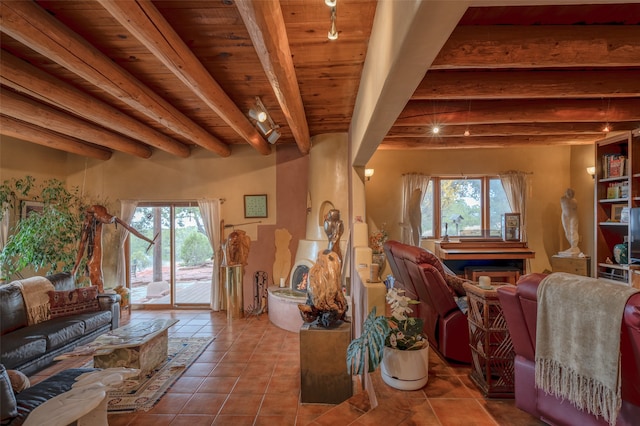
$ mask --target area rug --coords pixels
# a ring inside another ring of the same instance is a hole
[[[140,379],[126,380],[120,389],[108,392],[108,413],[123,413],[150,410],[184,372],[202,353],[205,349],[215,338],[209,337],[175,338],[169,337],[168,342],[168,357],[166,362],[162,364],[155,370],[148,375]],[[86,367],[91,367],[93,361],[89,361]]]

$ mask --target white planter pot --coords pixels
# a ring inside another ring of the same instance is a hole
[[[428,380],[428,362],[429,348],[427,344],[425,347],[419,350],[408,351],[385,347],[381,367],[381,375],[384,382],[390,386],[402,390],[415,390],[420,389],[426,385]]]

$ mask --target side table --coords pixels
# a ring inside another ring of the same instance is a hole
[[[486,290],[472,284],[464,283],[468,299],[468,317],[470,344],[472,356],[472,370],[469,378],[476,384],[486,397],[513,398],[514,394],[514,360],[515,354],[507,326],[497,294],[497,285],[493,285],[491,290]]]

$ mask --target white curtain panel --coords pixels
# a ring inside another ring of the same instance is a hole
[[[528,173],[519,171],[508,171],[500,174],[499,176],[504,189],[511,209],[513,213],[520,213],[521,221],[521,241],[527,241],[526,222],[526,202],[528,191]]]
[[[206,200],[199,200],[198,203],[203,220],[206,234],[213,249],[213,266],[211,282],[211,293],[210,308],[214,311],[219,311],[223,309],[222,305],[222,293],[219,276],[218,254],[220,249],[220,217],[221,203],[220,199],[208,199]]]
[[[120,247],[119,254],[116,265],[116,274],[117,284],[126,287],[126,258],[124,248],[126,239],[130,232],[122,226],[118,226],[117,229],[118,247]],[[138,202],[137,200],[121,200],[121,210],[119,218],[125,223],[130,225],[134,215]]]
[[[415,173],[410,174],[404,174],[402,177],[402,192],[401,215],[402,221],[400,222],[401,230],[401,242],[407,244],[414,244],[414,240],[409,218],[409,207],[411,195],[415,189],[420,189],[422,194],[421,204],[424,199],[431,176]],[[418,242],[420,237],[419,235],[417,240]]]

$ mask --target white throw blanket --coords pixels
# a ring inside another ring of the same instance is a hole
[[[49,280],[43,277],[37,276],[17,281],[14,283],[20,288],[25,304],[27,315],[28,325],[36,324],[45,321],[49,319],[49,300],[48,291],[56,290]]]
[[[626,286],[566,273],[554,273],[542,279],[537,292],[538,302],[535,363],[536,385],[547,393],[563,399],[567,399],[579,409],[604,418],[610,425],[614,425],[622,403],[620,385],[620,333],[624,308],[628,298],[639,290]]]

